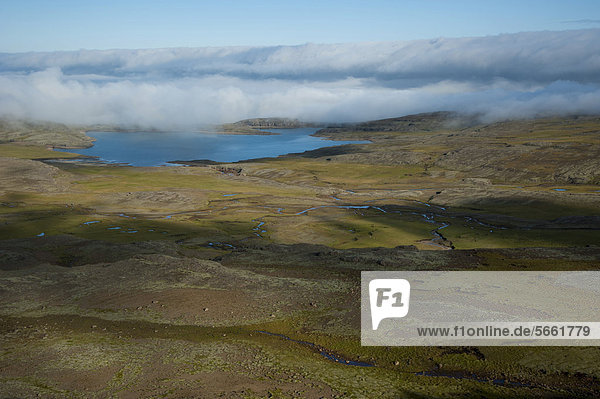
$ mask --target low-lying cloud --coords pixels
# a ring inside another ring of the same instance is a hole
[[[489,119],[557,114],[600,113],[600,29],[556,32],[536,32],[472,38],[423,40],[402,42],[340,44],[309,44],[298,46],[158,49],[0,54],[0,115],[79,124],[103,123],[164,128],[179,128],[233,121],[246,118],[279,116],[311,121],[334,122],[358,121],[405,115],[411,113],[445,110],[480,113]]]

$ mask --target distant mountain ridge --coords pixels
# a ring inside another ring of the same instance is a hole
[[[251,127],[256,129],[271,128],[278,128],[285,129],[294,128],[311,127],[315,125],[307,122],[302,122],[297,119],[285,118],[280,118],[276,117],[274,118],[255,118],[247,119],[236,122],[230,125],[237,126],[244,126]]]
[[[232,123],[221,124],[218,129],[221,133],[234,134],[276,134],[266,131],[266,129],[292,129],[306,127],[315,127],[315,124],[306,122],[302,122],[297,119],[274,117],[270,118],[254,118],[242,120]]]
[[[450,128],[463,128],[473,126],[479,123],[477,115],[466,115],[448,111],[437,111],[439,112],[422,113],[391,118],[355,123],[351,123],[336,125],[329,124],[328,127],[319,131],[320,134],[337,133],[341,131],[370,132],[404,132],[433,131]]]

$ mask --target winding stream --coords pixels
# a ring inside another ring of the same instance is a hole
[[[351,366],[368,367],[375,367],[375,365],[369,363],[357,361],[349,360],[337,355],[330,351],[322,347],[310,342],[306,341],[296,340],[282,334],[274,333],[269,332],[260,330],[258,333],[274,336],[309,347],[319,352],[321,355],[329,360],[334,361],[338,363]]]
[[[417,372],[408,372],[418,376],[440,378],[448,378],[460,380],[467,380],[490,383],[494,385],[509,387],[522,387],[531,388],[533,385],[516,381],[510,381],[506,379],[498,378],[497,379],[485,378],[472,373],[468,373],[460,371],[453,372],[435,371],[421,371]],[[320,355],[327,359],[343,365],[363,367],[378,367],[374,364],[365,362],[349,360],[330,351],[323,347],[308,341],[298,340],[293,339],[283,334],[269,332],[259,329],[258,333],[276,337],[306,346],[318,351]]]
[[[463,219],[468,223],[476,224],[488,228],[492,233],[494,229],[508,229],[503,226],[497,226],[483,222],[472,216],[458,215],[446,215],[447,208],[441,206],[415,200],[408,200],[426,208],[401,206],[400,210],[394,208],[397,204],[376,206],[368,203],[375,201],[385,201],[386,197],[365,201],[359,205],[348,204],[344,205],[318,205],[293,213],[284,213],[284,208],[275,206],[259,206],[259,208],[272,209],[276,214],[284,216],[299,216],[308,214],[308,212],[320,209],[329,208],[356,210],[365,210],[372,209],[385,214],[410,214],[421,217],[424,222],[438,225],[430,231],[433,238],[420,240],[420,243],[437,247],[446,250],[454,249],[451,242],[440,232],[451,225],[447,218],[458,219]],[[270,215],[266,215],[251,220],[256,223],[252,229],[253,236],[264,238],[264,234],[267,233],[265,217]],[[186,211],[161,217],[168,220],[177,215],[194,214],[192,215],[209,214],[212,210],[202,210]],[[127,229],[113,225],[107,230],[117,230],[121,233],[133,234],[139,232],[131,228]],[[120,213],[115,215],[124,218],[136,219],[136,216]],[[239,193],[225,193],[221,196],[231,198],[240,195]],[[92,220],[82,223],[86,225],[100,223],[100,220]],[[335,201],[341,201],[340,197],[330,196]],[[219,245],[224,250],[228,245]],[[226,206],[220,209],[227,209],[230,207]],[[364,212],[357,212],[363,216]],[[440,217],[446,221],[439,221]],[[237,199],[232,202],[239,202]]]

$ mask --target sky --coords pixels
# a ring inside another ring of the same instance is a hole
[[[378,1],[210,1],[12,1],[0,0],[0,116],[83,124],[103,123],[173,130],[256,117],[287,117],[316,122],[353,122],[444,110],[479,114],[486,121],[535,116],[600,113],[600,1],[483,1],[436,0]]]
[[[1,0],[0,5],[0,52],[48,51],[90,49],[232,46],[240,45],[251,46],[289,45],[309,43],[340,43],[370,41],[388,41],[456,37],[480,36],[530,31],[578,29],[600,27],[600,0],[369,0],[305,0],[301,1],[281,0],[223,0],[215,1],[187,0]]]

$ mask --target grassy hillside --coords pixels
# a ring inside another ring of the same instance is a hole
[[[46,147],[81,138],[76,128],[25,123],[3,128],[6,141],[0,145],[0,352],[0,397],[91,397],[340,397],[592,397],[600,395],[597,348],[491,347],[425,347],[389,348],[360,346],[360,270],[597,270],[600,266],[599,117],[556,118],[483,124],[454,114],[436,113],[327,129],[318,133],[334,138],[370,139],[370,144],[333,147],[304,153],[232,164],[194,164],[190,166],[146,168],[56,160]],[[350,362],[367,363],[370,367],[354,366]]]

